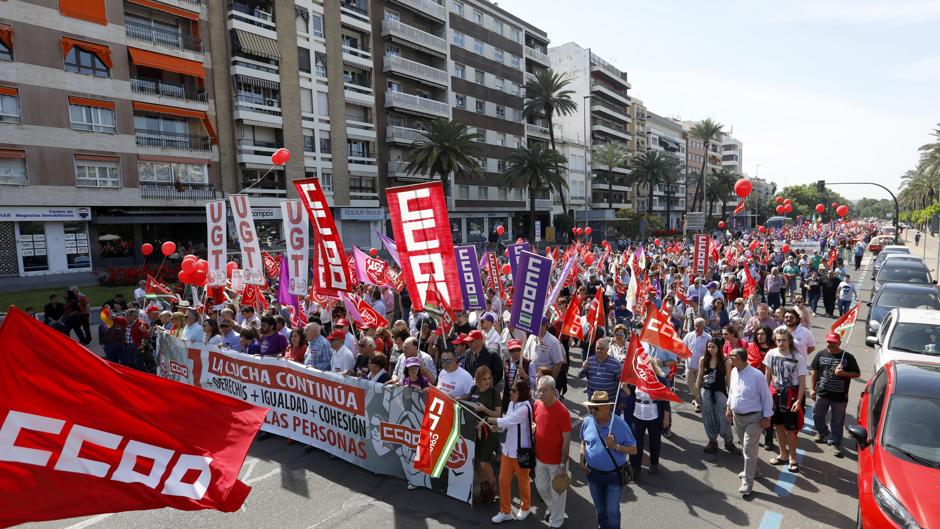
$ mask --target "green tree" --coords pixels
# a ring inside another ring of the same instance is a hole
[[[696,124],[690,131],[691,136],[703,142],[705,151],[705,155],[693,198],[693,202],[691,211],[699,211],[698,207],[704,205],[705,196],[702,191],[705,184],[705,175],[708,164],[708,159],[710,146],[720,138],[722,131],[723,125],[714,121],[710,117]]]
[[[509,153],[506,158],[506,169],[505,174],[508,185],[515,187],[527,187],[529,192],[529,207],[530,218],[529,235],[530,241],[535,241],[535,196],[537,191],[547,189],[554,190],[563,195],[568,186],[564,173],[558,169],[566,166],[567,160],[559,153],[553,149],[545,147],[543,142],[535,142],[530,146],[520,146]]]
[[[477,133],[470,132],[466,124],[442,118],[438,118],[427,123],[422,131],[422,139],[414,143],[405,156],[406,165],[405,170],[408,174],[420,174],[438,178],[442,181],[445,196],[450,197],[448,175],[453,173],[454,179],[477,180],[484,178],[484,172],[479,161],[482,154],[481,143],[482,137]]]
[[[709,218],[711,218],[711,212],[714,208],[714,202],[720,202],[722,207],[720,215],[723,219],[726,213],[728,200],[734,190],[734,184],[741,177],[725,169],[719,171],[710,175],[709,184],[706,189],[706,194],[710,203],[709,212]]]
[[[670,218],[671,209],[670,204],[672,192],[672,186],[676,184],[680,176],[680,164],[678,159],[670,155],[655,151],[647,151],[634,158],[631,162],[631,176],[636,187],[646,186],[648,190],[649,204],[647,211],[652,211],[653,191],[656,185],[664,186],[666,197],[666,209],[665,224],[671,227]]]
[[[593,148],[592,153],[592,161],[603,167],[608,171],[606,175],[608,186],[608,208],[613,210],[613,184],[615,176],[613,172],[614,168],[626,168],[629,161],[629,150],[625,144],[618,142],[608,142]]]
[[[887,218],[889,214],[894,216],[895,210],[894,200],[886,199],[862,198],[853,207],[855,214],[859,217]]]
[[[835,217],[835,213],[831,207],[831,203],[835,202],[841,205],[849,203],[848,199],[827,187],[823,195],[817,191],[816,184],[811,184],[788,186],[769,200],[768,206],[775,209],[777,205],[775,196],[792,199],[793,212],[787,216],[793,217],[800,215],[807,217],[811,217],[815,211],[816,205],[822,203],[825,207],[824,218],[828,220]]]
[[[569,115],[577,110],[577,104],[572,98],[574,91],[566,87],[570,84],[571,79],[565,75],[555,72],[550,68],[541,70],[535,74],[535,78],[526,83],[525,90],[526,99],[523,106],[523,114],[526,119],[536,119],[544,117],[548,125],[551,149],[557,151],[557,147],[554,133],[553,120],[556,115]],[[564,195],[562,195],[563,209],[567,210],[567,203]],[[556,167],[556,172],[561,173],[560,167]]]

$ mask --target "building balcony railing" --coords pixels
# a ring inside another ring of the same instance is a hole
[[[592,111],[597,110],[608,111],[607,115],[610,115],[621,121],[625,122],[630,121],[626,106],[622,105],[616,105],[601,98],[591,97],[591,103]]]
[[[388,142],[403,143],[409,144],[414,142],[423,140],[425,137],[422,131],[417,129],[412,129],[404,127],[394,126],[388,126],[386,129],[386,139]]]
[[[617,90],[601,82],[593,80],[591,82],[591,90],[595,93],[605,95],[612,98],[619,103],[622,103],[629,106],[632,102],[631,100],[625,91]]]
[[[238,110],[243,110],[276,116],[281,116],[281,109],[279,105],[279,100],[275,98],[267,98],[259,96],[244,94],[236,94],[236,106]]]
[[[186,89],[184,86],[167,83],[157,80],[135,79],[135,78],[130,79],[132,92],[138,94],[175,99],[178,100],[207,103],[207,94],[204,92],[194,92]]]
[[[276,31],[276,22],[273,13],[264,10],[257,6],[250,6],[247,4],[236,2],[231,2],[228,4],[229,12],[229,19],[234,18],[249,24],[273,31]]]
[[[526,82],[535,81],[537,78],[535,73],[527,72],[525,72],[524,76]]]
[[[421,14],[442,21],[446,21],[446,10],[444,6],[432,0],[393,0],[394,3],[408,7]]]
[[[536,124],[526,123],[526,131],[527,135],[548,138],[550,137],[550,133],[548,127]]]
[[[447,103],[400,92],[394,91],[387,91],[385,98],[385,106],[404,109],[423,113],[441,117],[448,117],[450,108]]]
[[[547,66],[551,66],[550,60],[548,54],[534,48],[528,46],[524,46],[524,52],[525,58],[533,60]]]
[[[399,38],[424,48],[441,54],[446,55],[447,51],[447,41],[443,38],[441,38],[399,21],[391,20],[382,20],[382,32],[383,36],[390,36]]]
[[[406,172],[407,162],[394,160],[388,162],[387,166],[388,168],[388,177],[393,178],[424,179],[430,179],[430,175],[423,175],[419,173],[413,174]]]
[[[140,129],[135,130],[136,142],[139,147],[144,147],[166,149],[207,152],[211,150],[211,146],[210,139],[205,136],[197,136],[186,134]]]
[[[162,182],[140,182],[139,186],[142,199],[150,199],[177,200],[192,200],[197,201],[216,199],[216,192],[213,185],[208,183],[184,183]]]
[[[383,71],[388,72],[390,71],[414,79],[430,82],[445,87],[449,86],[449,76],[447,72],[443,70],[398,56],[385,56]]]
[[[126,36],[132,40],[167,48],[190,51],[200,53],[204,51],[202,39],[196,37],[184,35],[180,33],[162,29],[151,26],[128,21],[125,27]]]

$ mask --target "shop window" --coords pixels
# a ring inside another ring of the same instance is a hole
[[[4,184],[13,185],[24,185],[28,184],[26,161],[25,155],[23,151],[5,151],[0,148],[0,185]]]
[[[96,226],[98,243],[100,248],[100,254],[102,258],[108,258],[131,257],[133,253],[134,242],[133,237],[133,225],[129,224],[99,224]]]
[[[87,51],[75,46],[70,50],[66,56],[64,65],[66,71],[103,78],[110,77],[109,69],[96,54]]]
[[[69,269],[82,269],[91,267],[91,262],[87,223],[82,221],[64,222],[65,246],[67,263]]]
[[[46,242],[45,223],[41,222],[18,222],[18,244],[24,272],[36,272],[47,271],[49,267]]]

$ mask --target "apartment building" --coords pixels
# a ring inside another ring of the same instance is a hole
[[[721,164],[723,168],[736,174],[744,174],[743,155],[743,143],[738,139],[727,133],[723,133],[721,140]]]
[[[208,35],[207,8],[198,0],[90,0],[67,2],[10,0],[0,3],[0,273],[7,283],[28,283],[30,276],[86,272],[140,261],[140,243],[174,240],[182,247],[205,238],[204,202],[219,196],[222,188],[210,48],[203,36]]]
[[[632,101],[627,92],[631,87],[626,73],[616,68],[589,49],[570,42],[548,49],[552,67],[555,71],[567,73],[572,81],[567,87],[573,91],[572,97],[578,105],[577,111],[567,116],[555,116],[556,136],[571,141],[579,142],[588,141],[592,148],[610,142],[618,142],[626,145],[633,139],[628,129],[633,120],[631,111]],[[619,209],[634,210],[636,202],[635,191],[628,183],[628,168],[617,168],[612,171],[591,160],[589,211],[574,211],[577,222],[612,220]],[[609,184],[613,181],[612,196]]]
[[[660,184],[654,186],[649,192],[647,211],[660,217],[668,228],[679,229],[686,211],[687,179],[687,144],[681,122],[651,112],[647,112],[648,149],[652,152],[658,152],[676,159],[679,164],[679,177],[675,184],[668,187]]]

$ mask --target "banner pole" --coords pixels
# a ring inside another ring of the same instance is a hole
[[[478,419],[482,422],[486,423],[486,420],[478,415],[468,407],[470,405],[460,400],[455,400],[455,402],[459,404],[465,411]]]

